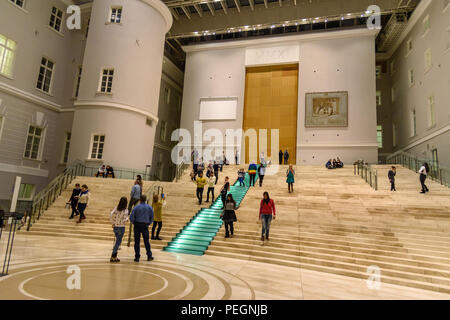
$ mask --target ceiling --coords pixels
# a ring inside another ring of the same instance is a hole
[[[378,5],[381,11],[381,23],[382,29],[377,40],[377,52],[384,52],[388,51],[405,27],[410,16],[421,0],[162,0],[168,7],[174,18],[173,26],[166,36],[166,53],[180,68],[184,69],[185,55],[182,46],[198,43],[217,41],[225,41],[257,37],[263,37],[304,32],[314,32],[350,28],[365,27],[369,13],[368,8],[372,5]],[[87,0],[73,0],[77,5],[93,1]]]

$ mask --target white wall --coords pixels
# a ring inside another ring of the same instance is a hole
[[[270,57],[272,63],[274,58],[269,51],[275,47],[273,54],[278,55],[279,63],[292,62],[292,46],[299,46],[299,83],[298,142],[297,158],[298,164],[324,164],[329,158],[338,156],[344,161],[349,163],[361,158],[371,162],[377,162],[375,86],[375,61],[374,32],[367,30],[331,32],[323,34],[265,39],[185,47],[187,55],[181,127],[191,131],[193,140],[194,121],[199,119],[200,98],[231,96],[238,98],[238,111],[236,119],[232,121],[215,121],[203,123],[205,128],[218,128],[223,132],[226,128],[242,129],[245,87],[246,48],[260,48],[262,53],[259,57]],[[337,129],[306,129],[304,125],[305,103],[305,92],[349,91],[349,127]],[[278,49],[285,45],[289,54]]]

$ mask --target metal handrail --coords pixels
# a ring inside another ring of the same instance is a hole
[[[378,190],[378,171],[368,164],[361,161],[358,161],[354,163],[354,175],[359,175],[363,179],[376,191]]]
[[[408,153],[404,152],[400,152],[387,157],[386,162],[388,164],[393,164],[400,165],[409,169],[417,173],[420,169],[423,163],[428,163],[430,167],[430,171],[428,177],[446,187],[450,187],[450,169],[445,167],[441,166],[438,161],[434,161],[430,159],[423,157],[418,157]]]
[[[183,161],[178,165],[177,165],[176,169],[176,173],[175,182],[178,182],[180,178],[181,178],[184,173],[184,172],[189,166],[189,164],[187,164]]]

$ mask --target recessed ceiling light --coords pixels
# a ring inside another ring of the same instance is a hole
[[[275,28],[275,25],[272,25],[271,28]]]

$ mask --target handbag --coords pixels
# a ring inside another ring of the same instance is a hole
[[[67,202],[65,205],[65,209],[71,209],[71,202]]]

